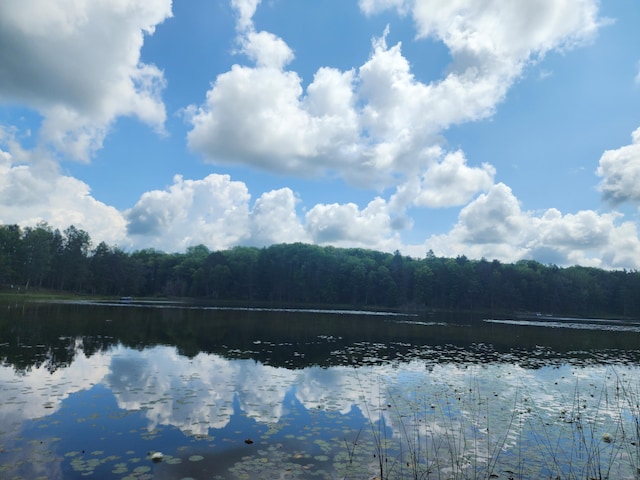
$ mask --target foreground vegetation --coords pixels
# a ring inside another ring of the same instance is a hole
[[[345,478],[361,478],[356,473],[365,465],[380,479],[485,479],[496,478],[519,479],[532,478],[601,480],[605,479],[638,478],[640,474],[640,426],[639,393],[637,383],[619,375],[611,366],[604,373],[602,384],[576,379],[572,397],[556,398],[529,391],[527,385],[518,385],[511,393],[488,390],[491,385],[481,385],[476,377],[470,376],[467,388],[461,389],[446,385],[426,389],[436,396],[391,396],[391,403],[366,412],[371,432],[361,431],[345,440],[345,451],[342,456],[345,467]],[[394,426],[395,434],[389,436],[388,425]]]
[[[238,247],[224,251],[211,251],[203,245],[191,247],[184,253],[166,253],[152,249],[143,249],[129,253],[103,242],[94,247],[88,233],[71,225],[62,232],[44,224],[21,229],[18,225],[0,225],[0,287],[13,292],[45,289],[86,294],[116,296],[177,296],[229,301],[273,302],[277,303],[430,308],[452,310],[519,311],[550,312],[566,315],[640,317],[640,273],[636,271],[613,271],[577,266],[566,268],[525,260],[512,264],[484,260],[471,260],[463,256],[452,258],[437,257],[429,251],[423,259],[356,248],[349,249],[300,244],[281,244],[264,248]]]

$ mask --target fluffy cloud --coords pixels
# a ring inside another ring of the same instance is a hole
[[[263,31],[259,32],[249,31],[242,40],[243,46],[243,52],[259,67],[269,67],[281,70],[295,58],[293,52],[289,47],[282,39],[271,33]]]
[[[309,94],[302,100],[301,78],[295,73],[271,66],[252,68],[235,65],[231,71],[220,75],[207,95],[207,103],[198,109],[191,108],[193,128],[187,136],[190,149],[203,153],[206,160],[215,163],[232,163],[240,161],[269,170],[309,176],[323,170],[329,165],[336,166],[341,157],[333,157],[342,150],[348,152],[355,138],[357,127],[351,91],[352,72],[343,73],[333,69],[320,69],[308,89]],[[265,62],[276,63],[283,60],[280,54],[271,52]]]
[[[622,222],[620,214],[587,210],[565,215],[553,208],[540,213],[524,211],[510,188],[501,183],[494,185],[461,210],[456,225],[446,234],[434,235],[421,245],[405,246],[395,229],[397,221],[393,197],[389,203],[378,196],[362,209],[355,204],[316,204],[301,220],[296,210],[298,200],[290,189],[284,188],[263,193],[253,203],[246,185],[227,176],[213,174],[201,180],[186,180],[178,175],[167,189],[144,193],[134,207],[123,214],[91,197],[88,186],[80,181],[60,174],[54,163],[42,161],[35,165],[17,164],[9,152],[0,151],[0,223],[31,225],[43,220],[61,230],[72,224],[89,232],[95,243],[102,240],[130,248],[145,248],[151,246],[167,251],[183,251],[190,246],[203,243],[215,251],[243,244],[259,246],[298,241],[346,247],[361,247],[391,252],[399,248],[403,253],[421,257],[428,248],[443,256],[467,255],[472,258],[496,258],[507,263],[526,258],[562,265],[580,264],[609,268],[640,268],[640,243],[636,226],[631,222]],[[17,152],[16,157],[28,156],[29,152]]]
[[[103,0],[7,0],[0,3],[0,44],[12,47],[0,49],[0,101],[20,102],[43,114],[40,141],[71,157],[86,160],[101,146],[109,127],[118,115],[132,115],[162,131],[165,119],[165,108],[159,95],[164,85],[164,76],[157,67],[140,62],[140,52],[145,34],[153,34],[156,25],[171,16],[171,0],[123,0],[116,2]]]
[[[282,39],[268,32],[255,32],[252,19],[259,2],[254,0],[234,0],[232,4],[238,12],[238,39],[242,51],[254,65],[234,65],[231,70],[219,75],[208,92],[205,104],[190,107],[192,129],[188,135],[189,147],[211,163],[242,163],[277,172],[308,176],[336,172],[351,183],[366,187],[397,187],[400,194],[412,191],[419,195],[413,203],[426,206],[459,205],[490,186],[495,173],[492,166],[466,167],[457,151],[437,165],[424,153],[440,144],[442,132],[452,125],[489,117],[525,66],[551,50],[568,48],[591,37],[597,30],[597,3],[592,0],[537,0],[524,9],[505,0],[494,0],[479,6],[470,0],[459,0],[447,3],[392,0],[361,0],[360,7],[367,15],[392,8],[403,14],[412,13],[418,37],[431,37],[447,46],[453,59],[448,73],[442,79],[426,84],[416,79],[399,43],[389,46],[386,40],[388,31],[373,41],[371,56],[362,66],[344,72],[328,67],[320,67],[306,91],[297,72],[285,69],[293,58],[293,52]],[[439,180],[450,182],[448,192],[461,191],[447,199]]]
[[[296,204],[298,200],[290,189],[285,188],[264,193],[256,201],[250,216],[251,233],[249,242],[256,245],[266,245],[276,243],[310,242],[311,239],[300,222],[296,214]]]
[[[509,85],[501,79],[487,76],[483,77],[471,70],[461,74],[451,73],[441,80],[427,84],[418,81],[411,71],[409,61],[403,56],[400,43],[388,47],[386,40],[387,30],[381,38],[374,40],[372,57],[359,68],[359,99],[364,105],[362,110],[363,136],[362,141],[371,144],[374,152],[381,146],[395,146],[397,153],[389,158],[378,155],[381,167],[392,161],[402,162],[402,154],[412,154],[439,141],[437,135],[451,125],[489,116]],[[395,168],[403,170],[403,164],[399,163]],[[367,142],[369,135],[374,139]]]
[[[236,65],[229,71],[218,76],[207,96],[206,103],[200,107],[190,106],[192,129],[188,135],[189,147],[213,163],[245,163],[278,172],[286,172],[306,176],[336,171],[353,183],[366,186],[377,185],[389,186],[397,182],[396,174],[415,174],[429,167],[422,160],[422,151],[428,149],[438,141],[437,136],[442,129],[465,119],[482,117],[490,112],[494,102],[485,95],[486,85],[474,85],[464,78],[451,79],[436,85],[425,85],[415,80],[398,44],[388,48],[384,36],[375,41],[372,56],[358,71],[351,70],[344,72],[328,67],[319,68],[305,93],[300,77],[294,72],[283,69],[293,56],[281,39],[265,32],[256,33],[252,31],[242,38],[243,51],[256,63],[255,67]]]
[[[258,5],[260,4],[261,0],[231,0],[231,4],[238,13],[238,19],[237,23],[238,29],[243,30],[248,30],[252,29],[253,25],[252,17],[254,15]]]
[[[383,199],[377,198],[361,212],[355,204],[317,205],[308,212],[304,224],[295,210],[299,200],[289,187],[262,193],[251,206],[251,196],[245,183],[233,180],[227,175],[212,174],[200,180],[190,180],[178,175],[167,189],[145,192],[131,209],[121,212],[94,199],[88,185],[81,181],[61,174],[58,165],[40,150],[24,150],[11,132],[0,130],[0,150],[0,224],[18,224],[30,227],[44,220],[54,228],[64,229],[72,224],[88,232],[95,243],[102,241],[129,249],[153,247],[167,251],[183,251],[189,246],[203,244],[214,250],[227,249],[240,244],[260,246],[294,241],[364,246],[386,250],[396,249],[400,241],[392,231],[389,208]]]
[[[517,199],[506,185],[499,183],[461,210],[457,223],[449,233],[431,237],[420,250],[431,248],[438,254],[448,256],[465,255],[475,258],[483,257],[511,262],[526,258],[534,258],[544,263],[554,263],[562,265],[580,264],[608,268],[640,268],[640,243],[635,225],[630,222],[620,222],[621,214],[613,213],[600,214],[590,210],[581,211],[575,214],[563,214],[555,208],[549,209],[540,215],[522,210]]]
[[[421,176],[417,176],[398,186],[397,191],[390,201],[400,209],[410,205],[432,207],[448,207],[466,204],[476,194],[481,191],[486,191],[491,188],[494,182],[495,168],[489,164],[485,163],[480,167],[469,167],[462,151],[456,151],[445,155],[430,163],[426,170]]]
[[[320,68],[305,93],[298,73],[284,69],[294,58],[293,52],[283,40],[270,32],[255,32],[251,18],[260,1],[248,0],[233,0],[232,4],[239,13],[238,26],[241,51],[254,63],[255,67],[234,65],[230,71],[219,75],[207,95],[206,103],[199,107],[191,106],[187,109],[193,127],[187,136],[190,149],[202,154],[206,161],[214,163],[233,163],[242,162],[268,170],[306,176],[314,175],[332,166],[338,168],[345,156],[340,154],[353,152],[359,129],[353,90],[354,75],[353,71],[343,72],[330,68]]]
[[[467,72],[473,75],[497,75],[508,81],[519,74],[525,63],[540,57],[552,49],[566,49],[589,40],[595,33],[600,25],[598,18],[598,2],[594,0],[531,0],[524,5],[506,0],[492,0],[480,3],[472,0],[455,0],[444,2],[437,0],[359,0],[360,7],[368,16],[389,9],[395,9],[402,15],[410,12],[416,26],[418,38],[431,37],[443,42],[448,48],[453,58],[452,71],[456,73]]]
[[[231,181],[229,176],[212,174],[201,180],[185,180],[179,174],[174,178],[174,182],[167,190],[146,192],[126,215],[128,221],[127,230],[137,244],[173,251],[184,251],[187,247],[199,244],[204,244],[214,249],[225,249],[237,244],[245,237],[248,230],[249,200],[250,196],[244,183]]]
[[[0,223],[34,224],[42,219],[61,229],[72,223],[88,231],[93,239],[135,248],[152,246],[174,252],[202,242],[213,249],[296,241],[395,250],[422,256],[427,247],[439,254],[494,258],[509,261],[532,257],[560,264],[580,263],[608,267],[639,267],[640,250],[636,227],[615,213],[603,214],[589,210],[567,215],[553,208],[543,212],[526,212],[506,184],[494,184],[496,169],[488,163],[473,166],[461,151],[445,151],[441,136],[450,126],[489,117],[525,68],[551,51],[568,49],[591,38],[598,28],[596,0],[533,0],[523,7],[507,0],[471,1],[360,0],[360,9],[369,16],[390,8],[413,18],[418,39],[427,37],[446,46],[452,61],[442,78],[425,84],[415,76],[400,43],[388,45],[388,30],[373,40],[369,59],[347,71],[321,65],[308,85],[290,68],[295,52],[280,36],[254,28],[253,17],[261,0],[230,0],[237,13],[237,49],[248,61],[216,76],[201,106],[189,106],[188,146],[212,164],[246,164],[274,172],[311,177],[328,173],[365,188],[378,188],[378,196],[363,208],[354,203],[314,205],[301,218],[296,210],[299,200],[289,187],[256,194],[254,203],[245,183],[215,174],[200,180],[187,180],[178,175],[166,189],[144,193],[134,207],[123,213],[96,201],[85,183],[61,174],[46,147],[53,145],[60,153],[86,160],[98,149],[116,117],[130,114],[162,131],[166,114],[160,95],[164,85],[164,72],[139,60],[144,37],[171,14],[171,0],[7,0],[0,4],[0,44],[13,46],[0,52],[0,102],[16,103],[36,110],[43,116],[34,151],[25,150],[0,130],[0,195]],[[598,170],[603,196],[613,203],[640,203],[640,128],[630,145],[603,153]],[[452,230],[412,249],[402,246],[397,230],[413,224],[407,213],[411,207],[439,208],[466,205]]]
[[[493,0],[481,3],[470,0],[455,0],[448,2],[433,0],[420,1],[406,0],[361,0],[360,5],[365,13],[370,14],[394,7],[402,14],[410,11],[416,26],[418,38],[430,37],[445,44],[452,58],[448,74],[442,80],[426,85],[414,81],[410,74],[407,61],[399,56],[399,46],[389,49],[385,55],[396,57],[393,62],[385,61],[384,65],[394,64],[396,74],[388,77],[386,89],[398,90],[407,97],[393,98],[393,106],[400,112],[408,108],[409,114],[404,117],[409,122],[421,124],[439,132],[453,124],[480,119],[492,114],[496,106],[503,98],[515,79],[520,76],[524,67],[554,49],[566,49],[592,38],[598,28],[596,0],[533,0],[525,6],[506,0]],[[374,82],[384,87],[384,82]]]
[[[625,202],[630,202],[640,207],[640,127],[632,133],[632,143],[615,150],[608,150],[601,156],[597,173],[602,179],[600,186],[604,199],[614,204],[619,204]]]
[[[393,250],[399,246],[401,240],[392,232],[392,221],[387,203],[380,197],[373,199],[362,211],[353,203],[342,204],[316,205],[306,214],[306,228],[315,243],[349,247],[355,246],[385,250]]]
[[[0,149],[0,224],[18,224],[22,226],[32,226],[43,221],[55,228],[64,229],[72,225],[87,231],[93,239],[103,240],[111,244],[125,244],[125,219],[119,211],[98,201],[91,196],[89,186],[77,179],[60,174],[57,165],[46,158],[37,158],[37,153],[20,150],[17,146],[13,145],[16,149],[15,154]],[[35,157],[30,163],[19,163],[16,159],[26,160]]]
[[[473,202],[461,210],[459,217],[459,222],[456,228],[456,233],[465,242],[482,244],[501,243],[508,239],[515,243],[519,243],[515,237],[519,235],[524,231],[521,219],[522,215],[518,201],[506,185],[499,183],[486,194],[480,196]]]
[[[212,174],[201,180],[186,180],[180,176],[175,176],[173,184],[166,189],[144,193],[134,207],[126,212],[128,233],[134,246],[141,248],[151,246],[167,251],[183,251],[190,246],[201,244],[215,250],[224,250],[240,244],[261,246],[277,243],[301,241],[311,241],[295,212],[297,200],[291,190],[287,188],[263,193],[250,209],[251,197],[245,184],[239,181],[232,181],[228,175]]]
[[[613,246],[623,244],[636,252],[638,241],[632,224],[620,222],[620,216],[587,211],[566,215],[552,208],[540,215],[522,210],[517,199],[505,184],[494,185],[495,169],[489,164],[469,165],[462,151],[446,152],[441,147],[441,134],[450,126],[489,117],[525,68],[553,50],[566,50],[591,39],[600,27],[596,0],[535,0],[523,7],[507,0],[492,0],[479,5],[471,0],[446,2],[401,0],[360,0],[360,9],[369,16],[390,8],[413,18],[418,38],[431,38],[446,45],[453,61],[443,78],[426,84],[415,78],[399,44],[387,45],[387,32],[373,41],[371,56],[363,65],[345,72],[322,66],[305,90],[297,73],[287,69],[294,55],[284,41],[271,33],[254,31],[252,19],[259,1],[233,1],[239,13],[238,30],[243,53],[253,62],[253,66],[235,65],[231,70],[218,76],[201,107],[192,107],[192,129],[188,136],[189,146],[211,163],[244,163],[279,172],[310,176],[334,171],[356,185],[396,188],[388,202],[378,197],[362,210],[355,204],[318,204],[306,213],[304,229],[313,242],[340,245],[359,245],[388,250],[399,243],[394,231],[410,207],[446,207],[463,205],[485,191],[462,210],[457,223],[449,233],[431,238],[419,250],[432,247],[440,254],[482,256],[510,261],[540,255],[559,264],[581,263],[616,267],[633,258],[615,253]],[[605,253],[599,258],[593,253],[597,250]]]
[[[570,48],[591,38],[598,29],[598,2],[593,0],[531,0],[524,5],[504,0],[492,0],[481,4],[472,0],[455,0],[444,3],[435,0],[405,2],[411,5],[413,17],[420,37],[432,36],[441,40],[448,46],[454,58],[454,66],[458,69],[478,68],[482,70],[500,70],[507,75],[517,74],[524,62],[557,48]]]
[[[212,174],[201,180],[186,180],[176,175],[173,184],[166,189],[148,192],[143,195],[133,208],[126,212],[127,228],[131,244],[138,248],[151,246],[167,251],[183,251],[189,246],[203,244],[214,250],[228,249],[236,245],[249,245],[262,246],[276,243],[307,242],[348,246],[360,246],[392,251],[400,245],[400,240],[392,230],[388,204],[382,198],[377,198],[361,211],[355,204],[318,204],[307,212],[304,224],[295,210],[298,200],[290,189],[286,188],[265,192],[250,205],[251,197],[245,184],[239,181],[232,181],[228,175]]]

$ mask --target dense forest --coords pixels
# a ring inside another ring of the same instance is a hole
[[[576,266],[565,268],[525,259],[512,264],[484,260],[471,260],[463,256],[452,258],[437,257],[430,251],[422,259],[356,248],[341,248],[302,244],[281,244],[263,248],[237,247],[224,251],[211,251],[203,245],[193,246],[183,253],[167,253],[151,249],[128,252],[102,242],[94,247],[88,233],[71,225],[62,232],[45,224],[23,228],[16,225],[0,225],[0,289],[19,291],[46,289],[107,296],[166,297],[191,297],[211,300],[299,305],[322,305],[450,310],[523,311],[574,315],[640,317],[640,273],[636,271],[608,271],[595,268]]]

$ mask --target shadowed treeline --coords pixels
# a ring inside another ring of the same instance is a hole
[[[148,297],[188,297],[222,301],[296,305],[376,306],[433,310],[503,312],[523,311],[586,316],[640,317],[640,274],[636,271],[613,271],[577,266],[566,268],[525,260],[510,264],[494,261],[437,257],[429,251],[423,259],[356,248],[347,249],[303,244],[281,244],[263,248],[239,247],[224,251],[211,251],[203,245],[191,247],[184,253],[165,253],[150,248],[129,253],[101,242],[93,248],[89,234],[72,226],[61,232],[44,224],[34,228],[21,228],[16,225],[0,225],[0,287],[24,290],[42,288],[98,295]]]

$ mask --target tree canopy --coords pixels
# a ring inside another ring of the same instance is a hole
[[[524,311],[587,316],[601,315],[640,317],[640,274],[636,271],[608,271],[596,268],[576,266],[565,268],[525,259],[513,264],[485,260],[471,260],[462,255],[456,258],[437,257],[430,251],[421,259],[358,248],[339,248],[298,243],[273,245],[268,247],[237,247],[223,251],[211,251],[204,245],[192,246],[183,253],[167,253],[151,249],[128,252],[101,242],[94,247],[88,233],[71,225],[62,232],[45,224],[22,229],[16,225],[0,225],[0,287],[24,290],[44,288],[97,295],[151,297],[155,296],[190,297],[216,301],[261,302],[280,304],[462,310],[507,311]]]

